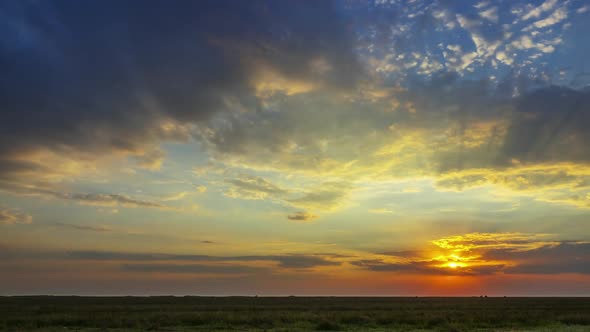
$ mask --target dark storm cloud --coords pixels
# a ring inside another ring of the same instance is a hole
[[[0,81],[0,170],[13,170],[19,166],[30,170],[38,165],[18,164],[10,159],[14,154],[45,148],[61,152],[117,150],[132,153],[140,152],[144,144],[162,139],[176,139],[175,134],[161,131],[159,125],[164,119],[187,124],[206,119],[213,113],[240,105],[256,109],[258,103],[253,93],[252,83],[259,67],[269,68],[288,78],[319,80],[334,86],[352,86],[360,72],[349,40],[350,34],[329,1],[301,1],[296,2],[250,1],[177,1],[173,3],[159,0],[141,1],[126,0],[120,1],[81,2],[64,0],[35,2],[16,1],[0,3],[0,70],[2,74]],[[321,58],[333,68],[328,73],[318,76],[312,62]]]

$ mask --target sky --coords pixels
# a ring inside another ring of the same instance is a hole
[[[144,0],[56,1],[13,0],[0,2],[0,295],[39,294],[114,295],[189,295],[572,296],[590,296],[590,0],[499,0],[183,1]]]

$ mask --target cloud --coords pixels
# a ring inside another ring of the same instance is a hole
[[[137,252],[99,251],[85,250],[64,251],[48,250],[34,250],[0,246],[0,256],[4,262],[18,265],[22,263],[26,266],[36,265],[42,270],[49,266],[58,266],[60,271],[64,267],[79,266],[91,269],[115,268],[115,272],[139,273],[188,274],[243,275],[241,274],[255,275],[291,273],[311,273],[326,267],[340,267],[345,256],[327,253],[321,254],[296,254],[262,255],[222,256]]]
[[[166,206],[155,202],[140,200],[123,195],[115,194],[104,194],[82,193],[57,193],[55,197],[67,200],[73,200],[81,203],[82,204],[102,206],[118,206],[135,208],[139,207],[158,208],[166,208]]]
[[[165,154],[158,146],[161,141],[185,141],[190,139],[193,124],[210,119],[216,112],[258,108],[260,103],[256,90],[264,73],[272,73],[284,83],[302,82],[339,89],[354,86],[362,72],[343,22],[331,3],[302,2],[294,5],[269,2],[239,3],[220,1],[200,3],[183,3],[163,7],[156,1],[148,1],[140,8],[116,1],[108,1],[97,5],[82,6],[59,3],[21,3],[1,6],[2,17],[11,17],[11,23],[3,32],[0,56],[8,66],[0,68],[3,73],[0,98],[3,102],[0,126],[0,178],[6,176],[5,169],[32,172],[51,167],[51,163],[35,163],[21,156],[42,152],[65,156],[83,155],[91,161],[108,156],[133,156],[140,167],[159,169]],[[227,22],[221,28],[218,22]]]
[[[403,193],[421,193],[422,191],[422,189],[421,188],[411,187],[407,187],[402,190]]]
[[[112,228],[107,226],[98,226],[84,225],[74,224],[68,223],[58,222],[51,225],[53,226],[68,229],[83,231],[105,232],[109,232],[112,231]]]
[[[121,194],[90,193],[64,192],[60,192],[49,189],[23,185],[6,183],[2,184],[0,181],[0,190],[8,192],[16,195],[60,199],[68,201],[73,201],[83,205],[104,206],[118,206],[130,208],[152,208],[167,209],[171,207],[152,201],[138,199]]]
[[[189,192],[179,192],[179,193],[168,196],[160,199],[162,201],[176,201],[184,199],[187,195],[191,195],[190,194]],[[198,188],[197,190],[199,190]]]
[[[286,255],[284,256],[278,256],[274,257],[279,261],[279,266],[286,268],[304,269],[317,267],[322,266],[336,266],[341,264],[335,261],[328,260],[323,257],[318,256],[302,255]]]
[[[555,86],[537,88],[534,81],[507,77],[497,85],[487,79],[466,80],[453,73],[437,75],[408,89],[392,89],[381,94],[379,98],[366,95],[351,95],[352,101],[343,97],[328,98],[331,94],[306,93],[276,100],[275,108],[242,118],[231,117],[202,129],[202,138],[208,150],[224,167],[272,173],[276,175],[300,176],[318,184],[302,188],[291,185],[277,185],[267,180],[242,179],[232,180],[229,194],[236,196],[275,200],[306,210],[335,210],[345,205],[356,181],[374,181],[418,177],[431,177],[439,189],[462,190],[484,185],[497,186],[534,196],[533,190],[561,183],[560,190],[570,190],[568,183],[583,182],[585,175],[562,176],[557,168],[568,165],[564,172],[575,169],[582,170],[590,155],[584,142],[590,139],[584,129],[590,122],[584,111],[590,104],[588,91]],[[326,178],[334,179],[323,184],[317,183]],[[521,91],[520,95],[512,96],[515,89]],[[396,111],[390,111],[393,103]]]
[[[558,23],[568,18],[568,12],[566,7],[561,7],[555,11],[549,16],[545,19],[534,22],[533,25],[537,28],[544,28]]]
[[[165,157],[165,153],[162,150],[154,148],[154,149],[144,152],[145,153],[135,155],[134,157],[140,167],[152,170],[159,170],[161,167]]]
[[[268,197],[280,197],[288,193],[288,191],[277,186],[261,177],[245,175],[242,175],[238,178],[225,181],[231,185],[229,189],[225,194],[230,197],[248,199],[264,199]]]
[[[587,188],[590,174],[590,168],[574,163],[554,163],[522,165],[514,159],[515,164],[513,167],[499,168],[478,168],[445,172],[437,179],[436,186],[441,189],[448,189],[461,190],[486,185],[498,185],[517,192],[524,193],[542,193],[542,189],[564,189],[581,190]]]
[[[543,247],[557,245],[559,242],[543,241],[549,235],[543,234],[509,233],[469,233],[469,234],[447,237],[432,241],[432,243],[441,248],[450,250],[454,252],[467,252],[484,249],[489,250],[495,250],[500,249],[505,250],[509,250],[514,252],[534,250]]]
[[[552,263],[530,264],[523,264],[504,269],[504,273],[517,274],[560,274],[567,273],[586,274],[590,274],[590,268],[588,264],[590,260],[586,259],[583,261],[579,260],[573,261],[568,261],[568,260]]]
[[[375,209],[369,209],[368,211],[369,213],[378,214],[392,214],[395,212],[391,209],[385,208],[377,208]]]
[[[435,183],[436,188],[441,191],[461,191],[484,186],[495,186],[493,188],[509,190],[502,195],[530,196],[538,201],[567,205],[580,208],[590,208],[590,170],[587,166],[574,163],[552,163],[548,164],[518,165],[503,169],[474,169],[447,173],[438,178]]]
[[[487,275],[502,271],[504,265],[497,265],[475,266],[467,268],[456,269],[442,268],[428,261],[415,261],[399,263],[391,263],[381,260],[361,260],[352,262],[353,265],[374,272],[384,272],[405,273],[427,275]]]
[[[543,13],[548,11],[552,9],[557,5],[558,1],[559,0],[546,0],[540,5],[531,9],[529,8],[526,12],[522,17],[523,20],[528,20],[532,18],[537,18]]]
[[[67,193],[59,184],[68,179],[105,169],[97,160],[128,158],[139,166],[157,171],[166,156],[161,142],[197,140],[209,158],[225,168],[242,170],[244,174],[224,177],[222,186],[227,197],[265,199],[306,211],[332,211],[345,207],[357,182],[417,177],[432,177],[440,188],[459,190],[486,184],[521,190],[526,184],[487,175],[517,167],[562,162],[583,164],[589,160],[587,130],[588,91],[550,85],[550,71],[530,60],[531,50],[551,54],[562,41],[561,31],[549,24],[567,19],[567,7],[550,0],[538,6],[514,7],[521,20],[510,26],[503,24],[505,7],[482,2],[463,11],[452,2],[380,6],[377,14],[349,15],[352,7],[329,3],[275,4],[271,2],[237,4],[221,2],[160,7],[149,1],[140,11],[115,1],[97,6],[67,6],[60,4],[24,3],[0,8],[17,22],[4,34],[10,35],[2,45],[3,57],[20,59],[5,70],[4,109],[19,111],[4,112],[0,132],[0,186],[13,193],[16,186],[36,189],[19,190],[90,204],[164,208],[162,204],[116,194]],[[583,201],[584,194],[570,192],[568,196],[542,196],[546,201],[559,202]],[[476,174],[450,179],[452,172],[478,170],[486,175]],[[496,68],[500,63],[516,68],[509,73]],[[305,186],[284,179],[301,176]],[[248,174],[260,171],[273,173],[266,178]],[[531,189],[540,180],[529,180]],[[97,12],[109,19],[96,19]],[[522,31],[521,27],[532,26],[532,30]],[[164,199],[181,198],[182,193]],[[17,36],[28,36],[26,43]],[[52,165],[67,165],[61,170]]]
[[[557,45],[562,42],[561,38],[557,38],[551,41],[547,41],[544,43],[538,42],[534,42],[529,35],[522,35],[519,39],[515,39],[510,45],[520,50],[536,49],[544,53],[551,53],[555,51],[555,46],[553,45]]]
[[[0,206],[0,224],[8,225],[17,224],[31,224],[33,218],[29,215],[22,211],[18,209],[8,208]]]
[[[276,262],[278,267],[292,269],[304,269],[325,266],[336,266],[342,263],[330,259],[333,255],[328,254],[322,255],[289,254],[283,255],[263,255],[241,256],[214,256],[202,255],[180,254],[139,253],[125,252],[91,251],[72,251],[60,256],[67,259],[83,260],[110,261],[155,261],[171,261],[200,262],[215,262],[219,263],[230,262]]]
[[[260,267],[237,265],[213,265],[191,264],[125,264],[121,267],[124,271],[144,273],[179,273],[202,274],[257,274],[269,272],[269,269],[264,267]]]
[[[490,8],[489,8],[480,12],[479,13],[480,16],[492,22],[498,23],[498,8],[496,7],[492,7]]]
[[[350,262],[353,266],[376,272],[387,272],[436,275],[478,275],[501,274],[562,274],[569,273],[586,274],[590,273],[590,269],[586,268],[590,262],[590,244],[583,242],[551,240],[551,235],[547,234],[514,233],[471,233],[447,237],[431,241],[437,249],[414,250],[387,252],[375,255],[371,258],[354,260]]]
[[[548,194],[543,195],[537,198],[540,201],[559,204],[565,204],[573,206],[584,209],[590,209],[590,192],[586,189],[585,191],[576,193],[561,192]]]
[[[118,260],[141,261],[165,261],[174,260],[197,261],[208,261],[213,259],[210,256],[200,255],[164,254],[152,253],[137,253],[127,252],[101,251],[84,250],[80,251],[72,251],[63,253],[65,257],[70,259],[93,260],[97,260],[99,261],[104,260],[108,261],[112,260],[116,261]]]
[[[590,246],[589,242],[556,240],[549,234],[505,232],[503,233],[470,233],[445,237],[430,241],[431,247],[423,246],[416,250],[392,251],[373,254],[367,253],[348,256],[327,253],[321,254],[246,255],[238,256],[223,256],[138,252],[98,251],[27,251],[8,247],[1,250],[2,258],[11,260],[88,261],[121,263],[125,270],[139,272],[184,273],[265,273],[277,269],[310,271],[323,267],[334,267],[345,268],[349,266],[375,272],[409,274],[446,275],[532,274],[560,274],[569,273],[586,274],[590,273],[586,267],[590,262]]]
[[[315,211],[330,211],[338,208],[344,205],[352,187],[348,182],[320,182],[316,181],[302,188],[300,185],[293,185],[292,181],[290,186],[277,185],[269,180],[259,176],[249,175],[241,173],[232,178],[232,173],[228,171],[223,174],[223,183],[230,185],[223,190],[225,195],[232,198],[236,198],[254,200],[269,200],[279,204]],[[302,212],[288,218],[294,220],[304,220],[295,218],[301,218],[308,212]],[[310,213],[305,217],[309,220],[317,217]]]
[[[136,199],[125,195],[117,194],[108,194],[86,193],[68,193],[46,192],[42,193],[61,199],[75,201],[85,205],[106,206],[120,206],[130,208],[167,208],[167,206],[155,202]]]
[[[377,72],[385,79],[404,83],[418,79],[423,79],[447,70],[456,72],[465,77],[480,76],[476,73],[485,72],[491,76],[503,71],[496,71],[501,63],[507,66],[521,68],[533,72],[538,68],[534,61],[524,61],[528,55],[512,50],[508,43],[514,37],[518,38],[522,35],[534,36],[548,40],[559,36],[562,32],[561,28],[538,30],[529,20],[546,12],[551,12],[559,2],[555,0],[551,0],[536,7],[517,3],[506,6],[488,2],[480,2],[470,6],[461,6],[457,1],[415,2],[411,5],[401,2],[390,3],[386,6],[379,6],[378,14],[368,15],[356,15],[359,28],[373,27],[360,34],[370,55],[371,69]],[[559,9],[541,25],[557,21],[564,12]],[[447,45],[457,44],[456,34],[461,34],[461,51],[448,49]],[[425,63],[438,63],[441,65],[427,70],[422,69]],[[548,53],[555,45],[547,45],[544,51]],[[465,34],[471,41],[465,41]]]
[[[343,206],[352,188],[350,184],[345,182],[326,182],[328,183],[323,183],[312,189],[307,191],[300,197],[289,200],[289,203],[295,206],[315,210],[332,210]]]
[[[383,162],[394,163],[401,163],[405,154],[411,152],[412,144],[422,143],[413,141],[420,132],[411,130],[402,123],[399,130],[394,131],[389,127],[398,121],[403,121],[403,107],[400,112],[392,113],[384,112],[391,104],[393,97],[388,94],[372,103],[361,96],[351,95],[354,101],[327,93],[311,93],[294,96],[284,99],[278,97],[271,102],[277,107],[241,118],[229,117],[200,129],[199,136],[204,142],[209,152],[229,167],[251,168],[255,170],[288,172],[294,174],[325,176],[356,176],[360,173],[373,174],[382,169]],[[378,154],[381,148],[386,148],[389,143],[392,150],[397,149],[399,161],[387,160]]]
[[[504,269],[504,273],[521,274],[554,274],[567,273],[590,274],[588,267],[590,262],[590,244],[586,242],[582,242],[563,241],[554,245],[541,247],[523,252],[517,252],[509,250],[501,249],[492,250],[486,253],[486,257],[493,259],[499,259],[510,260],[516,263]]]
[[[299,221],[304,221],[306,222],[311,221],[318,218],[318,216],[305,211],[299,211],[292,214],[290,214],[286,217],[290,220]]]
[[[590,123],[590,118],[585,110],[590,106],[590,91],[582,91],[553,86],[536,90],[518,99],[515,105],[515,114],[505,140],[502,152],[507,160],[517,159],[523,162],[562,161],[585,161],[590,160],[590,150],[580,142],[587,141],[590,137],[585,127]]]
[[[363,101],[353,102],[343,96],[324,91],[295,95],[287,99],[275,95],[269,102],[274,107],[246,116],[229,116],[218,119],[219,121],[200,126],[197,135],[203,142],[209,153],[229,167],[240,167],[264,171],[273,170],[288,171],[293,173],[324,174],[340,171],[355,170],[354,160],[360,159],[373,150],[369,145],[374,137],[378,141],[381,137],[370,136],[372,131],[389,132],[386,125],[392,122],[380,107],[359,107]],[[377,101],[378,105],[386,107],[387,100]]]

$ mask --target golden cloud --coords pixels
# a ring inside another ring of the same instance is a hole
[[[32,224],[33,217],[25,213],[19,209],[13,209],[0,206],[0,224],[8,225],[15,224]]]
[[[523,274],[590,273],[590,269],[583,264],[590,263],[590,246],[587,242],[550,240],[551,234],[541,234],[509,232],[505,233],[471,233],[446,237],[430,241],[435,247],[412,251],[390,252],[366,256],[362,259],[354,259],[349,262],[354,266],[377,272],[392,272],[418,274],[440,274],[473,275],[509,273],[514,274]]]
[[[459,235],[433,240],[432,243],[441,248],[455,252],[469,252],[484,249],[505,249],[517,251],[524,251],[537,249],[546,246],[550,246],[559,244],[559,242],[551,241],[541,241],[542,239],[547,238],[550,234],[504,233],[471,233],[463,235]]]

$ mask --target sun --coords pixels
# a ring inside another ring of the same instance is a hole
[[[443,267],[444,267],[452,269],[457,269],[462,268],[467,266],[467,264],[463,262],[459,261],[450,261],[443,265]]]
[[[442,255],[434,258],[433,260],[435,261],[439,261],[440,262],[437,266],[441,268],[457,269],[461,268],[469,266],[468,265],[468,263],[464,261],[472,259],[471,258],[471,257],[466,258],[453,254],[451,255]]]

